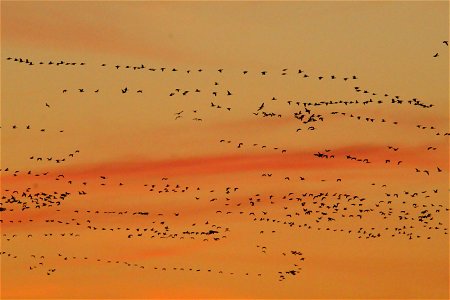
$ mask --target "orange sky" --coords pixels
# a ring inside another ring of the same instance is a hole
[[[309,299],[369,299],[449,299],[448,196],[448,120],[448,45],[448,2],[37,2],[1,1],[2,46],[1,185],[1,270],[0,293],[2,299],[177,299]],[[418,101],[432,108],[411,105]]]

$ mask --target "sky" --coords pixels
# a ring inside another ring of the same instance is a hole
[[[448,193],[449,144],[448,1],[386,2],[100,2],[2,1],[1,6],[1,257],[1,299],[449,299]]]

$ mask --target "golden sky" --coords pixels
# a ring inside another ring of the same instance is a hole
[[[448,192],[449,147],[448,2],[102,2],[2,1],[1,6],[1,194],[1,299],[201,299],[348,299],[449,299]]]

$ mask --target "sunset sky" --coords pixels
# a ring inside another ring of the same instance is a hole
[[[1,252],[1,299],[214,299],[218,298],[237,299],[449,299],[448,193],[449,189],[449,61],[448,57],[449,7],[448,1],[386,2],[224,2],[104,2],[2,1],[1,6]]]

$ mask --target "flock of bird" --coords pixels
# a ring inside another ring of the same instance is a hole
[[[272,277],[281,282],[299,277],[305,268],[312,268],[301,249],[288,249],[279,253],[272,249],[269,236],[287,232],[300,236],[303,231],[331,232],[359,239],[376,239],[395,238],[428,240],[438,235],[448,235],[448,207],[433,199],[446,192],[435,186],[431,189],[397,190],[388,183],[368,183],[368,187],[383,192],[379,198],[367,197],[361,194],[342,191],[342,186],[347,186],[345,176],[333,177],[325,173],[319,178],[302,174],[286,174],[279,170],[254,171],[255,180],[264,178],[263,186],[278,185],[281,189],[270,192],[263,190],[250,193],[242,186],[198,186],[170,179],[163,173],[161,179],[139,183],[128,179],[103,174],[95,178],[78,178],[64,172],[64,166],[56,174],[54,169],[41,171],[16,169],[12,166],[2,166],[2,175],[12,179],[11,183],[3,187],[0,205],[1,219],[3,248],[12,247],[19,240],[43,240],[65,238],[79,239],[93,231],[111,235],[124,244],[135,239],[157,239],[194,240],[219,246],[223,241],[233,239],[235,229],[232,224],[237,218],[259,229],[255,233],[263,242],[266,235],[267,244],[254,245],[260,255],[278,255],[283,263],[279,271],[273,274],[253,270],[235,271],[198,266],[156,266],[150,263],[136,263],[104,257],[94,258],[82,255],[71,256],[58,252],[51,256],[32,253],[26,258],[7,251],[0,252],[3,258],[33,260],[26,268],[30,273],[40,269],[47,276],[58,276],[58,269],[52,265],[58,259],[68,264],[72,261],[91,261],[106,264],[119,264],[147,271],[178,272],[241,276]],[[395,95],[375,92],[355,86],[353,99],[310,100],[288,99],[282,100],[274,95],[247,111],[248,117],[289,118],[296,122],[291,131],[300,134],[310,131],[319,131],[330,120],[340,120],[346,117],[374,126],[383,123],[388,126],[400,126],[400,122],[391,120],[387,117],[363,116],[353,111],[322,111],[324,107],[330,106],[348,109],[360,105],[364,108],[370,105],[408,105],[431,110],[435,105],[415,98],[408,99]],[[208,217],[200,214],[192,221],[182,209],[164,209],[157,211],[137,210],[131,206],[125,209],[77,208],[77,202],[95,198],[99,187],[114,190],[129,187],[153,198],[169,199],[176,196],[211,213]],[[343,153],[328,149],[312,151],[308,159],[324,162],[340,161],[350,168],[354,166],[353,162],[385,168],[392,165],[409,174],[423,174],[434,178],[448,169],[438,165],[413,166],[401,157],[403,148],[386,144],[382,157],[349,152]],[[218,89],[222,85],[218,78],[212,90],[174,88],[167,95],[171,98],[190,96],[208,98],[204,108],[220,109],[229,114],[234,112],[232,100],[222,105],[221,98],[233,99],[239,93],[228,88]],[[231,145],[227,150],[252,151],[257,154],[268,150],[288,158],[292,151],[283,145],[270,146],[270,139],[256,143],[244,140],[217,138],[219,145]],[[279,71],[260,70],[256,71],[240,70],[242,76],[285,76],[291,74],[320,81],[340,79],[344,82],[355,82],[359,79],[356,75],[344,76],[307,74],[304,70],[283,68]],[[27,158],[41,169],[51,163],[76,163],[80,150],[76,149],[64,156],[34,154]],[[178,68],[123,65],[102,63],[99,68],[138,70],[166,73],[182,72],[187,74],[211,71],[202,68],[182,70]],[[42,65],[58,67],[68,66],[87,67],[91,64],[57,60],[35,62],[28,58],[8,57],[8,61],[35,67]],[[207,121],[207,116],[199,116],[200,106],[190,110],[181,107],[173,114],[175,121],[187,117],[195,121]],[[412,125],[442,139],[449,134],[431,125]],[[3,128],[13,134],[21,130],[31,130],[36,127],[27,124],[8,124]],[[81,88],[75,89],[62,88],[62,94],[101,93],[100,89]],[[45,232],[14,232],[15,229],[26,228],[25,224],[46,228]],[[124,86],[116,91],[122,95],[131,93],[144,94],[144,89],[134,89]],[[55,190],[47,190],[34,183],[44,179],[52,182]],[[120,218],[129,223],[113,226],[106,221],[109,217]],[[431,144],[418,155],[430,155],[439,148]],[[14,180],[24,179],[28,182],[26,186],[14,186]],[[227,71],[220,67],[212,72],[219,76]],[[52,102],[46,101],[43,109],[52,110]],[[324,185],[322,192],[312,187],[318,184]],[[51,215],[39,215],[36,211],[49,211]],[[42,132],[54,130],[50,128],[38,128]],[[57,129],[60,134],[66,131]]]

